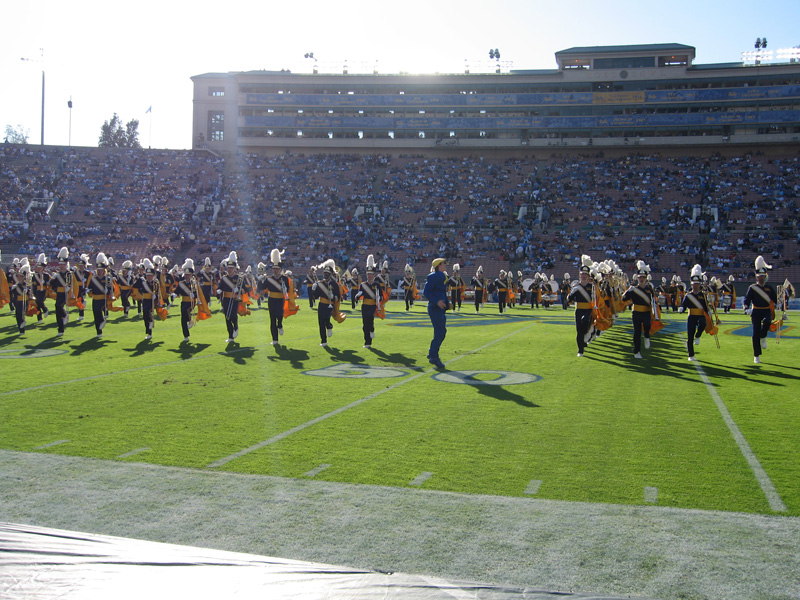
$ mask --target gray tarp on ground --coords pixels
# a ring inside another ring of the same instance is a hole
[[[592,596],[490,585],[403,574],[387,574],[314,563],[263,557],[259,556],[22,525],[0,523],[0,598],[7,600],[109,600],[174,598],[223,600],[229,598],[240,600],[295,598],[305,600],[323,598],[330,600],[345,599],[457,600],[476,599],[499,600],[612,599],[607,596]]]

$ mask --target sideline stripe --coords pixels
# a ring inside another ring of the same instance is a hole
[[[410,482],[409,485],[416,486],[420,486],[434,474],[431,472],[423,472]]]
[[[304,477],[314,477],[321,472],[331,466],[331,464],[321,464],[313,469],[303,474]]]
[[[697,371],[710,394],[743,455],[752,469],[756,479],[765,495],[772,510],[776,512],[786,512],[787,508],[781,499],[768,475],[751,449],[746,439],[733,419],[709,378],[699,363],[694,363]]]
[[[650,503],[657,503],[658,499],[658,487],[644,487],[644,498],[645,502]]]
[[[531,480],[526,488],[524,492],[525,495],[533,495],[537,494],[541,486],[542,482],[541,480]]]
[[[130,457],[140,453],[145,452],[150,450],[150,448],[139,448],[120,455],[116,457],[118,459]]]
[[[417,379],[436,371],[434,368],[417,373],[390,386],[381,389],[374,393],[354,401],[348,404],[274,436],[209,464],[206,468],[216,468],[224,465],[231,461],[270,445],[327,419],[338,415],[365,402]],[[511,336],[524,331],[537,323],[533,323],[475,349],[469,351],[450,360],[444,364],[449,364],[464,357],[480,351],[504,340]]]
[[[56,441],[43,445],[33,448],[34,450],[38,450],[47,448],[55,446],[62,444],[69,443],[70,440],[58,440],[60,441]]]

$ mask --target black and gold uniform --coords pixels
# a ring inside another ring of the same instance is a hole
[[[360,283],[357,295],[357,299],[361,301],[362,326],[362,330],[364,334],[364,348],[371,348],[372,342],[375,336],[374,324],[376,313],[382,302],[382,293],[381,286],[375,275],[376,268],[373,255],[369,255],[366,264],[367,280]]]
[[[95,273],[90,273],[87,282],[87,290],[89,295],[92,299],[92,308],[94,323],[96,329],[96,333],[98,338],[102,337],[104,328],[107,322],[107,300],[113,299],[113,280],[108,271],[109,264],[107,258],[104,253],[99,253],[97,257],[97,263]]]
[[[149,259],[145,258],[143,262],[144,275],[136,279],[133,284],[134,296],[140,298],[142,314],[146,332],[145,340],[152,339],[154,324],[154,313],[158,300],[160,292],[159,284],[156,278],[156,270],[153,264]]]
[[[575,303],[576,342],[578,349],[578,357],[582,357],[591,335],[593,316],[593,283],[591,277],[591,258],[584,254],[581,259],[581,265],[579,275],[579,281],[574,284],[567,295],[567,301]]]
[[[217,293],[220,298],[222,306],[222,311],[225,317],[228,334],[226,342],[231,343],[238,335],[238,312],[244,280],[244,275],[238,273],[238,258],[236,252],[231,252],[226,263],[226,273],[222,275],[217,285]]]
[[[498,295],[498,304],[499,312],[501,315],[506,307],[508,288],[508,284],[505,270],[501,270],[498,278],[493,282]]]
[[[752,344],[755,363],[760,363],[760,358],[763,349],[767,348],[767,337],[774,315],[775,304],[777,303],[777,294],[775,290],[767,281],[767,270],[772,268],[765,261],[762,256],[758,256],[755,262],[755,270],[756,282],[749,287],[743,301],[744,310],[750,315],[752,327]]]
[[[273,249],[271,253],[272,271],[271,275],[266,275],[260,285],[260,289],[267,297],[270,320],[270,331],[272,339],[272,345],[278,345],[278,337],[284,333],[283,327],[284,307],[285,301],[288,293],[289,283],[287,276],[282,272],[280,251]]]
[[[484,300],[484,296],[486,292],[486,281],[483,275],[483,270],[482,266],[479,266],[475,275],[471,280],[471,286],[474,290],[475,314],[479,312],[480,307]]]
[[[690,278],[691,290],[685,294],[679,308],[680,314],[688,310],[687,327],[687,343],[688,361],[696,361],[694,346],[699,345],[701,336],[707,325],[706,316],[709,312],[709,307],[705,295],[702,290],[703,276],[700,265],[695,265],[692,270]]]
[[[328,259],[317,269],[322,268],[324,273],[323,280],[316,282],[313,287],[312,292],[314,296],[319,302],[317,311],[319,328],[321,341],[321,346],[327,346],[327,339],[333,335],[333,325],[331,321],[335,303],[341,301],[341,291],[339,285],[334,276],[335,268],[335,263],[332,259]]]
[[[50,274],[45,271],[46,259],[44,254],[40,254],[38,258],[32,274],[32,292],[37,308],[37,321],[40,322],[50,314],[46,307],[45,303],[49,286]]]
[[[632,322],[634,329],[634,358],[641,358],[641,343],[642,333],[644,333],[644,349],[650,349],[650,336],[652,303],[655,296],[655,290],[648,280],[650,269],[641,259],[637,264],[637,284],[630,287],[622,296],[623,301],[632,303]]]

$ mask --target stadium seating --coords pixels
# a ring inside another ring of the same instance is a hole
[[[713,274],[749,279],[754,256],[761,253],[785,276],[796,281],[800,275],[797,196],[800,191],[800,166],[796,153],[688,156],[652,154],[486,158],[407,155],[244,155],[224,160],[207,152],[15,146],[6,144],[0,152],[0,246],[5,256],[44,252],[52,259],[61,245],[92,254],[102,250],[119,259],[165,254],[175,263],[187,256],[219,260],[235,249],[249,265],[265,259],[271,247],[287,248],[286,262],[299,273],[331,256],[343,267],[362,267],[367,253],[389,261],[397,278],[407,262],[425,274],[431,257],[441,255],[462,263],[464,275],[470,277],[480,263],[490,278],[501,269],[554,273],[557,279],[574,270],[582,252],[598,260],[613,258],[628,271],[638,258],[650,263],[655,275],[685,274],[696,261]],[[55,199],[49,215],[31,207],[32,199]]]

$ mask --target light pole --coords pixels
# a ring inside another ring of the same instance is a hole
[[[43,48],[40,48],[41,55],[40,59],[21,58],[22,61],[35,62],[42,62],[42,94],[41,117],[41,145],[44,146],[44,134],[45,112],[45,74],[43,54]]]
[[[68,100],[69,116],[69,129],[68,146],[71,147],[71,121],[73,102],[72,103],[72,98],[71,96],[69,102]]]

